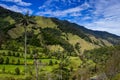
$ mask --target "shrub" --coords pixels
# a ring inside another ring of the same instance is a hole
[[[18,53],[17,52],[15,56],[17,57],[20,57],[20,54]]]
[[[12,52],[9,51],[7,55],[10,56],[12,56]]]
[[[57,60],[56,62],[55,60],[55,64],[58,64]]]
[[[4,56],[6,56],[6,53],[4,52],[1,54]]]
[[[13,56],[15,56],[15,52],[13,52]]]
[[[3,64],[4,62],[4,58],[2,57],[0,57],[0,64]]]
[[[5,65],[2,69],[2,73],[5,73]]]
[[[9,58],[7,56],[5,63],[8,64],[9,64]]]
[[[53,65],[53,61],[51,59],[49,62],[49,65]]]
[[[20,74],[20,70],[17,66],[17,68],[15,68],[15,72],[18,76]]]
[[[17,64],[18,66],[20,63],[20,59],[18,59]]]
[[[16,63],[15,62],[14,58],[13,60],[12,58],[12,64]]]

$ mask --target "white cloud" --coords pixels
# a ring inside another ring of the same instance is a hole
[[[51,0],[47,0],[43,5],[39,7],[40,12],[37,13],[37,15],[48,16],[56,17],[60,18],[64,17],[70,21],[78,23],[81,25],[85,26],[90,29],[97,30],[107,31],[111,33],[113,33],[119,35],[120,35],[120,0],[89,0],[89,3],[87,0],[81,5],[77,5],[76,7],[64,9],[65,10],[58,9],[62,7],[57,4],[55,9],[54,10],[55,4],[51,4],[54,3],[56,1],[60,2],[62,1],[63,3],[63,5],[61,6],[65,6],[69,7],[70,4],[73,5],[75,0]],[[88,13],[82,14],[84,13],[80,13],[83,11],[87,10],[87,9],[89,10]],[[90,10],[87,8],[93,8]],[[90,22],[85,22],[87,20]],[[75,1],[79,2],[77,0]],[[71,18],[68,17],[73,17]],[[92,21],[89,21],[90,20]]]
[[[90,0],[90,6],[94,8],[94,10],[91,14],[94,16],[91,16],[92,20],[92,22],[87,22],[82,25],[84,25],[88,28],[90,29],[97,30],[107,31],[111,33],[113,33],[119,35],[120,35],[120,0]]]
[[[7,2],[12,2],[18,4],[16,5],[25,6],[29,6],[33,4],[29,3],[28,3],[21,0],[1,0]]]
[[[117,21],[108,20],[104,19],[100,19],[102,20],[98,20],[91,23],[86,23],[82,25],[84,25],[88,28],[94,30],[98,30],[105,31],[119,35],[120,35],[120,23]]]
[[[42,12],[38,12],[37,15],[47,15],[57,17],[62,16],[60,17],[68,16],[66,15],[70,14],[73,16],[80,16],[82,14],[78,13],[80,14],[76,13],[79,12],[84,9],[80,8],[80,6],[76,6],[78,7],[68,9],[61,11],[60,10],[56,11],[48,11]],[[72,13],[73,13],[74,14],[72,14]]]
[[[11,6],[9,6],[4,4],[0,4],[0,6],[1,6],[8,9],[16,12],[25,13],[28,11],[30,12],[31,15],[33,12],[31,9],[27,8],[19,7],[15,5]]]
[[[83,3],[85,4],[79,5],[75,7],[64,9],[62,7],[62,10],[58,8],[61,6],[56,5],[56,8],[54,3],[53,5],[52,3],[55,2],[59,2],[59,0],[47,0],[43,5],[39,7],[39,11],[40,10],[37,14],[36,12],[37,15],[45,16],[48,15],[46,16],[59,17],[67,17],[68,15],[72,17],[77,17],[82,15],[81,12],[81,11],[86,9],[90,7],[88,3],[87,2]],[[61,0],[65,3],[62,4],[64,5],[62,6],[69,5],[72,1],[74,1],[76,0]],[[79,0],[76,2],[80,2],[80,0]],[[55,8],[57,9],[55,11],[54,7]],[[69,3],[69,4],[65,4],[68,3]]]

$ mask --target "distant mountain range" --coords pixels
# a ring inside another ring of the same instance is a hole
[[[80,53],[84,51],[84,50],[88,50],[104,46],[109,46],[116,45],[120,44],[120,36],[115,35],[107,32],[101,31],[95,31],[88,29],[87,29],[83,26],[64,20],[60,20],[56,18],[51,18],[40,16],[32,16],[32,19],[38,24],[34,25],[29,25],[27,28],[28,45],[32,46],[36,46],[41,48],[45,48],[45,47],[52,52],[58,51],[58,50],[71,52]],[[23,45],[24,39],[24,27],[19,24],[18,22],[19,18],[23,16],[23,14],[11,11],[2,7],[0,7],[0,45],[2,49],[4,46],[8,46],[9,42],[11,44],[15,43],[14,44],[21,46],[22,43]]]

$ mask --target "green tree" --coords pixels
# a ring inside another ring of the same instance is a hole
[[[53,65],[53,61],[51,59],[49,62],[49,65],[53,66],[51,65]]]
[[[80,53],[80,49],[81,47],[79,42],[78,41],[75,45],[75,49],[79,52],[77,53]]]
[[[106,74],[110,80],[115,76],[120,73],[120,51],[115,51],[111,53],[113,54],[112,55],[108,60],[105,65],[105,72]]]
[[[18,66],[20,63],[20,59],[18,59],[17,64]]]
[[[17,66],[17,68],[15,68],[15,72],[18,76],[20,74],[20,70]]]
[[[9,51],[8,54],[8,56],[12,56],[12,52]]]
[[[9,64],[9,58],[7,56],[5,63],[8,64]]]
[[[17,52],[15,56],[18,57],[21,55],[18,53]]]
[[[2,73],[5,73],[5,65],[2,69]]]
[[[2,57],[0,57],[0,64],[3,64],[4,62],[4,58]]]
[[[13,60],[12,58],[12,64],[16,63],[15,62],[14,58]]]
[[[56,62],[55,60],[55,64],[58,64],[57,60]]]
[[[4,52],[1,54],[4,56],[6,56],[6,53]]]
[[[15,56],[15,52],[13,52],[13,56]]]

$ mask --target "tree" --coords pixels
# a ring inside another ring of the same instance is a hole
[[[8,54],[8,56],[12,56],[12,52],[9,51]]]
[[[24,28],[25,33],[24,38],[24,42],[25,40],[24,45],[24,51],[25,65],[25,77],[26,75],[27,69],[26,71],[27,65],[26,59],[27,51],[27,26],[30,24],[36,24],[32,19],[30,15],[29,17],[29,11],[25,14],[27,15],[23,15],[19,21],[20,23]]]
[[[18,53],[17,52],[15,56],[18,57],[21,55]]]
[[[80,49],[81,47],[79,42],[78,41],[75,45],[75,49],[79,52],[77,53],[80,53]]]
[[[57,60],[56,62],[55,60],[55,64],[58,64]]]
[[[6,53],[4,52],[1,54],[4,56],[6,56]]]
[[[53,63],[51,59],[49,62],[49,66],[50,64],[52,67]]]
[[[17,68],[15,68],[15,72],[18,76],[20,74],[20,70],[17,66]]]
[[[0,57],[0,64],[3,64],[4,62],[4,58],[2,57]]]
[[[12,64],[16,63],[15,62],[14,58],[13,60],[12,58]]]
[[[15,52],[13,52],[13,56],[15,56]]]
[[[20,63],[20,59],[18,59],[17,64],[18,66]]]
[[[120,51],[116,51],[112,52],[112,55],[108,60],[105,65],[105,72],[107,76],[110,80],[116,75],[119,74],[120,70]]]
[[[5,65],[2,69],[2,73],[5,73]]]
[[[9,58],[7,56],[5,63],[8,64],[9,64]]]

